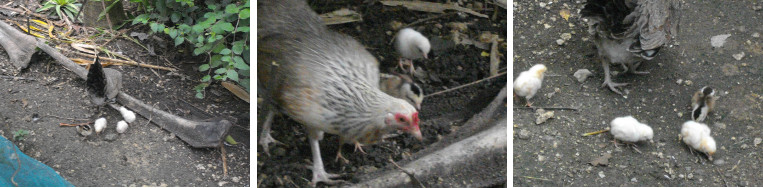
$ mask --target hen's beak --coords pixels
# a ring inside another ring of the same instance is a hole
[[[423,141],[423,137],[419,129],[416,129],[409,132],[409,134],[410,134],[418,140],[421,141]]]
[[[427,59],[428,59],[428,58],[427,54],[423,54],[424,58]]]

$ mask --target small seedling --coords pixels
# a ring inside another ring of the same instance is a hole
[[[25,136],[29,134],[29,131],[25,130],[22,129],[22,130],[15,131],[13,134],[13,138],[15,141],[19,141],[23,140]]]

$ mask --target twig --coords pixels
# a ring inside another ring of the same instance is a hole
[[[52,117],[53,117],[61,119],[65,119],[79,121],[87,121],[90,119],[84,119],[70,118],[57,116],[48,114],[45,116]]]
[[[124,64],[137,66],[149,68],[165,70],[170,71],[178,71],[175,69],[171,68],[162,66],[139,63],[131,61],[127,61],[123,60],[108,58],[104,57],[100,57],[101,60],[107,61],[111,61],[116,63],[120,63]],[[65,51],[69,52],[88,57],[93,58],[95,58],[95,55],[68,50],[59,48],[59,50]]]
[[[225,146],[221,146],[220,149],[221,147],[221,153],[223,165],[224,176],[222,177],[227,177],[228,172],[227,163],[226,157]]]
[[[452,13],[441,14],[437,16],[430,17],[418,20],[411,23],[405,25],[400,28],[403,28],[410,27],[410,26],[418,24],[423,22],[432,20],[442,18],[447,16],[454,15],[457,13],[455,12],[450,12]]]
[[[521,176],[528,179],[542,180],[547,181],[552,181],[550,180],[542,178],[539,178],[527,176]]]
[[[728,183],[725,179],[723,175],[717,167],[716,166],[715,170],[719,175],[724,182],[724,186],[728,186]]]
[[[491,79],[501,76],[506,75],[507,72],[502,72],[504,73],[499,73],[493,76],[492,76],[479,80],[466,84],[455,87],[448,89],[440,91],[427,95],[426,96],[426,97],[430,97],[436,95],[443,94],[441,93],[449,92],[455,90],[472,85],[485,81]]]
[[[92,124],[92,122],[88,122],[86,123],[71,124],[67,123],[59,123],[59,126],[64,126],[73,127],[83,125],[87,125]]]
[[[0,78],[6,79],[19,80],[25,80],[36,81],[36,79],[23,77],[9,76],[4,75],[0,75]]]
[[[566,107],[513,107],[513,109],[530,109],[534,110],[540,108],[540,109],[557,110],[572,110],[576,111],[580,110],[578,108]]]
[[[416,175],[404,169],[397,164],[390,158],[389,161],[400,170],[407,175],[408,175],[412,182],[411,183],[415,185],[417,185],[422,188],[426,188],[425,187],[415,176]]]
[[[18,148],[14,146],[14,151],[17,157],[16,158],[18,163],[18,167],[14,172],[10,179],[13,185],[17,187],[20,186],[15,181],[15,177],[21,169],[21,164],[20,155],[18,155]]]
[[[581,136],[589,136],[599,134],[610,131],[610,129],[608,128],[603,130],[592,132],[586,133]]]

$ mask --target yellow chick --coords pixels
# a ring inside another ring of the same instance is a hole
[[[529,107],[533,104],[529,100],[535,95],[542,85],[542,81],[544,77],[544,74],[547,69],[545,65],[541,64],[536,64],[527,71],[521,72],[514,82],[513,81],[514,94],[518,96],[525,97],[527,105]]]

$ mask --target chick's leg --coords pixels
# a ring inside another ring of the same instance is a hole
[[[366,154],[362,148],[363,145],[356,141],[355,144],[355,150],[356,152],[359,151],[363,154]]]
[[[616,93],[622,95],[622,93],[615,87],[619,87],[628,85],[628,83],[616,83],[611,81],[609,66],[611,64],[602,58],[599,58],[600,62],[601,61],[604,71],[605,75],[605,79],[601,87],[608,86],[610,90],[611,90]]]
[[[270,134],[272,121],[275,114],[273,110],[268,110],[268,111],[265,122],[263,124],[262,132],[260,136],[259,144],[263,147],[263,149],[267,155],[271,155],[269,153],[269,148],[270,144],[280,144],[284,145],[284,144],[274,139]]]
[[[639,61],[639,62],[628,64],[630,66],[628,70],[629,70],[629,72],[633,74],[644,75],[649,74],[649,72],[647,71],[636,71],[636,70],[640,65],[642,62],[643,61]]]
[[[324,168],[320,152],[319,144],[319,140],[321,140],[323,136],[323,132],[312,128],[308,128],[308,138],[312,153],[312,167],[308,166],[313,172],[312,177],[313,175],[310,185],[314,187],[320,182],[323,182],[327,184],[332,185],[342,182],[342,180],[333,180],[330,178],[336,178],[340,177],[340,175],[327,173]]]
[[[344,157],[343,156],[341,152],[342,148],[343,144],[344,146],[344,141],[341,137],[339,141],[339,146],[337,151],[337,155],[335,159],[335,162],[339,162],[340,159],[342,159],[341,163],[342,162],[343,164],[347,164],[350,162]]]

